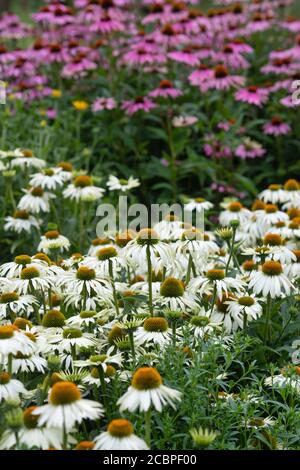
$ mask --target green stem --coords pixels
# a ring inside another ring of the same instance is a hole
[[[147,260],[148,274],[148,278],[149,304],[149,308],[151,316],[153,316],[153,303],[152,284],[152,268],[151,257],[150,246],[151,245],[147,244],[146,251]]]
[[[233,256],[234,252],[234,247],[236,231],[236,227],[234,227],[233,230],[232,240],[230,248],[230,251],[228,259],[225,270],[225,276],[227,276],[231,260]]]
[[[149,408],[145,413],[145,440],[149,448],[151,448],[151,408]]]
[[[266,311],[266,319],[264,337],[264,344],[266,345],[270,335],[270,327],[269,322],[270,324],[271,308],[271,298],[269,294],[268,294],[267,298]]]
[[[108,420],[109,418],[109,410],[107,400],[107,392],[105,379],[104,375],[104,371],[102,366],[101,364],[98,368],[100,381],[101,386],[102,394],[103,401],[107,416]]]
[[[189,256],[187,271],[186,277],[185,281],[187,285],[188,284],[190,280],[191,276],[191,274],[194,262],[193,264],[193,261],[192,256],[190,253]]]
[[[133,332],[131,329],[129,332],[128,330],[128,335],[130,340],[131,350],[133,362],[133,366],[135,363],[136,356],[135,352],[134,337]]]
[[[172,323],[172,336],[173,346],[176,347],[176,323],[174,320]]]
[[[8,374],[10,374],[11,376],[12,372],[13,356],[10,352],[10,354],[8,356],[7,370]]]
[[[111,259],[109,259],[109,274],[113,291],[113,296],[116,312],[118,318],[120,315],[119,307],[118,303],[118,299],[116,290],[115,285],[113,271],[113,267]]]
[[[217,295],[217,288],[216,283],[214,284],[213,297],[212,295],[211,309],[210,313],[212,313],[215,303]]]

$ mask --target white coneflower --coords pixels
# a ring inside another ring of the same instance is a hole
[[[0,265],[0,276],[3,276],[9,279],[12,279],[20,277],[20,275],[24,267],[36,265],[38,268],[44,265],[40,260],[34,260],[31,256],[27,255],[19,255],[15,257],[13,262],[4,263],[1,267]]]
[[[40,221],[26,211],[22,210],[18,210],[11,216],[6,216],[5,221],[4,230],[16,232],[18,234],[24,232],[31,233],[32,228],[39,229]]]
[[[63,195],[66,199],[70,199],[79,202],[79,201],[92,202],[98,200],[102,197],[104,192],[105,192],[103,188],[97,187],[93,185],[93,181],[91,177],[86,175],[82,175],[75,178],[74,182],[68,185],[68,187],[63,191]]]
[[[72,179],[73,175],[73,166],[71,163],[67,162],[61,162],[57,164],[56,169],[57,167],[60,171],[60,173],[59,174],[61,179],[65,182],[69,181]]]
[[[52,337],[51,334],[48,338],[49,343],[57,345],[58,350],[61,352],[65,352],[70,353],[78,348],[89,348],[94,346],[98,343],[94,335],[89,333],[83,332],[81,329],[72,327],[66,327],[61,331],[57,331]]]
[[[280,235],[272,233],[267,233],[264,237],[263,241],[265,246],[270,247],[270,251],[266,259],[268,260],[270,259],[276,261],[278,261],[283,264],[289,264],[293,261],[296,261],[296,256],[291,250],[284,246],[284,241]]]
[[[0,402],[7,399],[14,399],[12,400],[18,399],[20,395],[26,393],[26,390],[23,384],[19,380],[13,379],[12,379],[10,374],[4,371],[0,372]]]
[[[66,251],[70,248],[70,243],[68,239],[64,236],[60,234],[57,230],[53,230],[46,232],[41,238],[41,240],[38,246],[38,250],[43,252],[47,254],[51,254],[53,251],[57,251],[61,252]]]
[[[252,272],[250,276],[249,289],[253,289],[256,294],[261,294],[265,297],[269,296],[272,298],[280,297],[282,293],[289,295],[293,288],[292,284],[283,272],[283,269],[281,263],[276,261],[266,261],[262,266],[261,270],[256,272]]]
[[[152,263],[157,258],[161,258],[167,265],[170,261],[170,248],[168,244],[161,241],[158,234],[154,230],[145,228],[140,231],[135,239],[129,242],[124,249],[125,256],[132,257],[140,266],[147,261],[147,249],[149,248]]]
[[[0,354],[5,358],[11,354],[15,354],[19,353],[24,354],[30,354],[34,348],[34,345],[30,339],[24,333],[19,331],[15,326],[11,325],[4,325],[0,327]]]
[[[221,323],[217,321],[213,320],[209,312],[202,308],[201,308],[200,312],[196,314],[191,316],[190,321],[191,330],[196,338],[204,339],[208,338],[213,334],[214,334],[217,329],[220,328]]]
[[[225,270],[221,269],[211,269],[206,272],[206,276],[200,277],[195,278],[191,280],[190,285],[192,291],[199,291],[199,295],[208,294],[215,292],[218,298],[221,299],[224,293],[227,294],[229,290],[236,290],[237,292],[241,292],[245,286],[245,282],[240,279],[231,277],[225,276]]]
[[[192,255],[201,255],[202,258],[206,258],[210,255],[218,254],[219,250],[219,247],[214,241],[210,240],[210,236],[197,229],[190,229],[183,232],[181,236],[181,240],[176,243],[176,251],[185,253],[184,252],[188,253]]]
[[[61,381],[54,384],[49,393],[49,403],[35,409],[31,414],[39,416],[38,423],[40,426],[44,425],[48,428],[57,428],[61,429],[64,427],[69,430],[77,423],[81,423],[85,419],[95,420],[100,418],[103,414],[103,409],[100,403],[91,400],[83,399],[79,389],[74,383]]]
[[[23,191],[25,194],[20,200],[18,204],[18,209],[30,212],[30,213],[37,214],[41,212],[50,212],[50,199],[55,198],[55,195],[45,191],[40,187],[34,187],[27,190],[24,189]]]
[[[53,428],[51,429],[38,426],[38,415],[33,415],[33,411],[38,408],[35,406],[30,406],[23,411],[23,426],[18,433],[18,439],[19,443],[24,445],[30,449],[35,448],[43,450],[46,450],[50,448],[54,448],[59,450],[62,449],[63,437],[62,430]],[[0,445],[0,449],[9,449],[15,446],[17,442],[15,434],[9,430],[2,434]],[[77,441],[70,435],[68,437],[68,443],[73,444]]]
[[[40,266],[34,264],[30,264],[23,268],[20,274],[20,278],[15,280],[15,287],[17,292],[21,294],[32,294],[37,291],[42,290],[46,290],[53,286],[53,280],[49,278],[45,269]]]
[[[23,354],[19,352],[13,356],[12,369],[12,373],[15,374],[22,372],[29,372],[34,373],[32,372],[44,373],[47,369],[47,360],[35,353],[33,354]]]
[[[281,388],[288,388],[296,390],[298,394],[300,391],[300,367],[296,366],[288,366],[282,370],[280,374],[273,375],[268,377],[264,380],[265,385],[276,388],[276,387]]]
[[[167,215],[165,219],[155,224],[153,228],[158,235],[161,240],[172,241],[178,240],[185,229],[184,223],[180,220],[179,220],[177,216],[173,215]]]
[[[253,417],[249,419],[248,419],[246,423],[246,426],[249,428],[260,429],[265,428],[271,426],[275,424],[275,420],[270,417],[262,418],[264,417]]]
[[[135,435],[132,424],[128,420],[124,419],[115,419],[109,423],[107,431],[102,433],[94,439],[95,445],[94,450],[124,450],[128,451],[133,450],[148,450],[149,448],[145,441]]]
[[[240,202],[236,201],[234,201],[227,203],[221,205],[225,208],[225,211],[220,212],[219,221],[222,226],[227,226],[234,220],[238,220],[241,226],[247,222],[250,219],[251,215],[251,211],[243,207],[243,206]]]
[[[102,312],[98,312],[91,310],[84,310],[79,313],[79,314],[71,316],[71,317],[67,319],[66,324],[70,326],[74,326],[85,327],[93,326],[97,325],[98,320],[103,317]]]
[[[81,311],[84,307],[84,311],[101,311],[102,316],[105,318],[111,310],[112,304],[112,291],[105,291],[105,293],[103,292],[99,295],[93,292],[90,295],[86,296],[84,292],[80,294],[70,292],[68,293],[64,293],[63,301],[66,308],[71,308],[77,311]]]
[[[231,331],[227,326],[226,318],[231,317],[234,323],[233,328],[234,332],[238,327],[242,329],[244,325],[250,321],[255,320],[261,316],[263,312],[262,307],[255,297],[251,296],[243,295],[225,302],[228,306],[226,316],[225,314],[224,326],[227,331]]]
[[[284,267],[284,274],[291,280],[298,279],[300,276],[300,250],[293,250],[293,254],[295,255],[296,259]],[[0,304],[0,308],[1,310],[1,306]]]
[[[259,199],[267,203],[275,204],[275,205],[279,203],[281,204],[285,202],[287,198],[287,197],[284,190],[283,191],[282,185],[276,184],[270,184],[267,189],[263,190],[258,196]]]
[[[188,203],[185,204],[185,210],[190,211],[197,210],[195,211],[199,212],[207,211],[213,208],[213,204],[203,198],[199,197],[198,197],[194,199],[190,199]]]
[[[122,365],[123,360],[122,353],[112,354],[106,353],[108,354],[94,354],[89,357],[89,359],[84,360],[80,360],[74,361],[74,367],[96,367],[98,368],[101,367],[105,373],[106,371],[108,366],[111,365],[115,365],[119,367]]]
[[[284,212],[279,210],[277,206],[273,204],[267,204],[264,209],[257,210],[256,213],[257,224],[261,226],[262,232],[263,230],[265,234],[266,233],[268,229],[279,222],[287,222],[289,219],[288,215]]]
[[[181,280],[172,277],[168,277],[161,284],[159,294],[155,295],[155,304],[161,306],[165,307],[171,310],[185,309],[188,308],[193,310],[198,306],[197,299],[193,292],[187,288]]]
[[[115,275],[121,268],[125,268],[127,266],[126,261],[120,254],[115,246],[109,245],[101,248],[95,253],[94,257],[86,257],[83,263],[87,266],[97,270],[99,276],[106,277],[110,276],[110,271]]]
[[[110,191],[116,190],[120,190],[121,192],[125,192],[140,186],[140,181],[132,176],[130,176],[128,180],[122,179],[118,179],[117,177],[110,175],[107,183],[107,187],[108,187]]]
[[[13,157],[11,161],[11,166],[14,167],[18,167],[23,169],[26,168],[35,168],[40,169],[46,166],[46,162],[43,160],[34,156],[32,151],[27,149],[23,150],[19,150],[14,159]]]
[[[10,291],[9,289],[5,289],[0,296],[0,318],[5,318],[12,314],[18,314],[21,312],[25,311],[30,314],[33,310],[35,305],[38,305],[38,300],[32,295],[20,295],[14,291]]]
[[[94,257],[99,250],[106,247],[111,246],[112,243],[110,239],[108,238],[97,238],[93,240],[90,247],[88,251],[88,256]]]
[[[300,186],[299,182],[293,179],[290,179],[284,184],[285,200],[286,201],[283,207],[284,210],[289,209],[292,207],[296,207],[296,208],[300,209]]]
[[[181,392],[163,385],[162,379],[159,373],[155,368],[149,367],[142,367],[135,372],[133,376],[131,385],[123,396],[119,398],[117,403],[120,407],[120,411],[128,410],[128,411],[133,412],[139,409],[141,411],[148,411],[152,405],[158,412],[161,412],[164,406],[168,404],[176,409],[175,402],[181,400]]]
[[[78,294],[83,295],[89,296],[94,293],[103,297],[103,298],[107,298],[110,291],[109,284],[104,279],[98,278],[95,270],[86,266],[80,266],[77,271],[73,271],[65,272],[57,279],[57,286],[65,288],[68,293]]]
[[[61,168],[49,168],[45,169],[40,173],[33,174],[30,179],[30,185],[34,187],[40,187],[44,190],[54,191],[63,186],[64,180],[61,175]]]
[[[160,346],[163,347],[168,344],[171,340],[171,330],[166,319],[162,317],[150,317],[145,320],[142,326],[138,328],[134,334],[134,338],[138,344],[142,344],[151,342]]]

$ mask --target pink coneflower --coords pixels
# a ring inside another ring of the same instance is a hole
[[[206,142],[203,147],[205,155],[209,157],[222,158],[229,158],[232,156],[232,152],[229,146],[225,145],[215,137],[210,135],[205,137]]]
[[[164,11],[164,5],[159,3],[155,3],[150,7],[151,9],[150,13],[145,16],[142,21],[142,24],[147,24],[160,21],[160,19]]]
[[[91,31],[97,33],[108,34],[114,31],[124,31],[125,27],[123,23],[116,19],[113,19],[109,14],[105,14],[102,18],[96,20],[90,27]]]
[[[200,86],[205,82],[213,77],[214,77],[214,71],[204,64],[200,64],[200,65],[197,70],[193,71],[188,77],[189,82],[193,85],[196,86]]]
[[[256,33],[257,32],[261,32],[267,30],[271,25],[271,21],[266,16],[261,14],[262,13],[256,12],[252,17],[246,28],[246,32],[250,34]]]
[[[56,2],[56,3],[45,6],[40,8],[39,12],[32,15],[33,19],[38,22],[52,25],[63,26],[70,23],[74,21],[73,12],[71,8],[66,6],[61,3]]]
[[[270,135],[274,135],[276,136],[288,134],[291,130],[291,128],[288,124],[283,122],[281,118],[278,116],[274,116],[271,121],[267,123],[263,126],[263,130],[265,134]]]
[[[168,53],[168,57],[175,61],[183,63],[190,66],[197,66],[199,63],[199,59],[195,54],[193,51],[193,48],[187,47],[179,51],[175,51]]]
[[[154,31],[151,36],[157,44],[162,44],[169,47],[175,47],[182,44],[186,43],[188,40],[188,36],[180,32],[178,26],[167,23],[158,31]]]
[[[234,52],[241,54],[245,53],[246,54],[250,54],[254,52],[254,50],[250,45],[246,43],[242,40],[238,38],[236,38],[231,41],[227,44],[233,48]]]
[[[83,76],[89,71],[94,70],[97,68],[97,64],[84,56],[83,56],[79,54],[79,55],[73,58],[72,62],[69,63],[64,66],[61,73],[62,77],[69,78],[73,77],[78,78],[82,77]]]
[[[47,62],[51,62],[49,63],[56,62],[62,62],[65,58],[65,51],[61,45],[57,42],[54,42],[48,45]]]
[[[234,96],[237,101],[240,101],[260,107],[269,100],[268,99],[269,94],[268,90],[261,88],[256,87],[258,86],[249,86],[246,88],[244,88],[237,91]]]
[[[293,63],[291,57],[286,57],[281,59],[277,58],[278,59],[273,59],[271,63],[266,65],[261,68],[261,72],[265,74],[273,73],[274,74],[287,74],[290,72],[299,68],[299,64],[295,63]]]
[[[92,110],[94,113],[105,110],[111,110],[116,108],[117,106],[117,104],[114,98],[110,97],[112,98],[98,98],[94,101],[92,106]]]
[[[27,60],[20,57],[20,58],[16,59],[15,62],[6,67],[5,68],[5,74],[4,72],[5,77],[10,78],[23,78],[26,76],[30,76],[35,74],[35,66],[32,62],[28,61]]]
[[[5,45],[0,44],[0,63],[4,63],[11,62],[15,60],[15,56],[13,52],[8,51],[8,50]]]
[[[202,87],[205,91],[211,89],[223,90],[227,90],[232,87],[236,87],[241,86],[245,83],[245,78],[241,76],[235,75],[229,75],[228,69],[223,65],[217,65],[214,70],[214,76],[203,84],[202,83]]]
[[[144,45],[135,46],[122,57],[122,62],[131,64],[144,65],[142,64],[165,63],[166,61],[166,55],[159,50],[156,45],[154,47],[146,44],[142,44]]]
[[[148,96],[155,98],[159,97],[168,98],[172,98],[174,99],[182,95],[182,91],[173,87],[172,82],[168,80],[162,80],[159,85],[159,87],[150,92]]]
[[[293,99],[293,97],[294,96],[290,95],[286,97],[281,99],[280,102],[282,105],[288,108],[294,108],[300,106],[300,99]]]
[[[255,158],[264,156],[266,152],[266,150],[257,142],[247,137],[246,137],[243,142],[239,145],[235,151],[235,156],[236,156],[243,159],[250,158]]]
[[[156,107],[156,104],[152,101],[146,97],[140,96],[141,97],[137,97],[134,101],[127,101],[123,102],[122,107],[122,108],[128,115],[132,115],[141,110],[141,111],[148,112]]]
[[[249,68],[249,63],[242,55],[235,51],[233,47],[230,45],[225,45],[222,51],[214,54],[214,60],[217,62],[221,62],[225,64],[227,66],[233,69],[245,69]]]
[[[280,26],[285,29],[293,33],[300,33],[300,20],[292,16],[289,16],[286,20],[280,23]]]

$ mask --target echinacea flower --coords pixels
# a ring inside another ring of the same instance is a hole
[[[124,192],[128,191],[132,189],[140,186],[140,181],[132,176],[130,176],[128,180],[123,179],[119,179],[116,177],[112,175],[110,175],[107,183],[107,187],[108,187],[110,191],[117,190]]]
[[[25,194],[20,200],[18,204],[18,209],[22,211],[26,211],[33,214],[38,214],[41,212],[50,212],[50,200],[56,196],[51,193],[46,192],[40,187],[34,187],[23,191]]]
[[[241,89],[240,89],[236,92],[234,96],[237,101],[240,101],[260,107],[268,101],[268,98],[269,94],[268,90],[261,88],[256,87],[258,86],[249,86],[249,87]]]
[[[169,405],[175,408],[175,402],[181,400],[181,393],[178,391],[164,385],[162,378],[157,370],[151,367],[142,367],[135,372],[133,376],[131,385],[123,396],[119,398],[117,403],[120,407],[120,411],[129,410],[131,413],[138,409],[141,411],[147,411],[152,406],[159,412],[161,412],[164,406]]]
[[[266,135],[273,135],[275,136],[284,135],[288,134],[291,130],[291,129],[290,125],[284,122],[283,121],[279,116],[274,116],[271,121],[266,123],[263,127],[263,130]]]
[[[128,451],[133,450],[147,450],[149,449],[146,443],[140,438],[135,435],[132,424],[128,420],[124,419],[115,419],[109,423],[107,430],[94,438],[95,445],[93,450],[124,450]]]
[[[65,426],[69,431],[77,423],[81,423],[84,419],[95,420],[99,418],[103,415],[103,407],[97,402],[82,398],[80,391],[74,383],[61,381],[54,384],[49,393],[49,403],[45,405],[36,408],[31,414],[38,416],[38,424],[41,426],[45,425],[48,428],[56,428],[61,429]]]
[[[91,177],[86,175],[82,175],[75,178],[74,182],[68,185],[66,189],[63,191],[63,195],[66,199],[70,199],[77,202],[82,201],[89,202],[93,202],[103,197],[104,189],[97,187],[93,185],[93,181]]]
[[[141,97],[137,97],[134,101],[127,100],[129,101],[124,101],[122,105],[122,109],[126,112],[126,114],[130,116],[138,112],[139,111],[143,111],[147,113],[153,109],[156,108],[156,104],[148,98],[147,97],[139,96]]]
[[[15,399],[19,398],[20,395],[26,393],[26,390],[22,382],[18,380],[14,379],[12,379],[10,374],[4,371],[3,371],[1,372],[0,373],[0,402],[7,399]]]
[[[283,272],[283,268],[280,262],[276,261],[266,261],[262,266],[261,271],[252,272],[250,276],[249,289],[253,289],[256,294],[261,294],[265,297],[269,296],[272,298],[276,298],[281,297],[282,292],[288,296],[293,288],[292,284]]]
[[[141,325],[134,334],[134,338],[138,344],[146,344],[150,342],[154,344],[158,344],[159,346],[163,347],[170,342],[171,336],[171,330],[166,319],[162,317],[150,317],[145,320],[142,327]]]
[[[12,231],[18,234],[25,232],[30,233],[32,229],[39,229],[40,221],[28,212],[24,210],[16,210],[12,216],[6,216],[5,221],[4,229],[7,231]]]
[[[48,448],[62,449],[63,439],[63,433],[61,428],[47,428],[38,425],[38,415],[32,413],[38,408],[35,406],[30,406],[23,411],[23,427],[18,431],[18,442],[30,449],[34,447],[38,449],[45,450],[50,449]],[[17,440],[16,435],[9,430],[4,432],[1,437],[0,444],[0,449],[10,449],[17,445]],[[70,435],[67,435],[67,443],[74,443],[75,439]]]
[[[52,230],[45,233],[46,234],[41,237],[41,240],[38,246],[38,250],[43,252],[47,254],[51,254],[52,252],[57,251],[61,252],[66,251],[70,248],[70,243],[68,239],[62,235],[56,230]]]

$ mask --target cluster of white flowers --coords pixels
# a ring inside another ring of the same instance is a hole
[[[131,384],[115,405],[123,418],[109,422],[108,428],[89,444],[93,449],[145,449],[150,445],[148,412],[151,407],[160,413],[165,406],[177,407],[182,395],[174,386],[165,386],[159,371],[159,353],[171,344],[189,352],[200,342],[216,342],[226,349],[237,330],[247,329],[249,322],[254,322],[265,314],[267,323],[272,301],[298,295],[297,283],[300,276],[300,187],[298,181],[290,180],[282,187],[272,185],[260,194],[250,211],[237,200],[225,201],[219,216],[220,226],[214,231],[202,231],[171,216],[149,228],[110,235],[92,242],[86,254],[70,254],[70,241],[57,230],[50,230],[42,236],[34,254],[21,254],[0,266],[0,401],[13,398],[26,398],[32,404],[26,411],[17,438],[26,446],[67,448],[75,443],[74,432],[83,419],[97,420],[110,412],[106,388],[116,377],[123,382]],[[101,197],[104,191],[94,185],[88,175],[78,175],[71,184],[72,169],[64,164],[45,170],[41,162],[28,153],[17,151],[3,156],[12,166],[27,165],[42,171],[31,176],[31,186],[19,202],[17,216],[7,218],[6,227],[19,233],[42,224],[34,215],[48,211],[56,190],[62,190],[61,196],[76,200],[93,200]],[[146,442],[135,436],[132,425],[122,414],[137,411],[146,413]],[[26,389],[22,381],[12,378],[21,374],[27,378],[39,374],[49,374],[39,388]],[[138,186],[138,181],[133,179],[126,182],[111,177],[107,186],[112,190],[127,190]],[[0,441],[0,448],[10,448],[16,446],[16,434],[6,430]],[[200,197],[189,201],[190,210],[210,210],[214,206]],[[266,385],[290,383],[298,388],[298,379],[287,380],[284,375],[266,379]],[[135,368],[145,355],[150,361],[149,367]],[[101,403],[92,398],[98,389],[101,393]],[[269,330],[266,322],[266,341]]]

